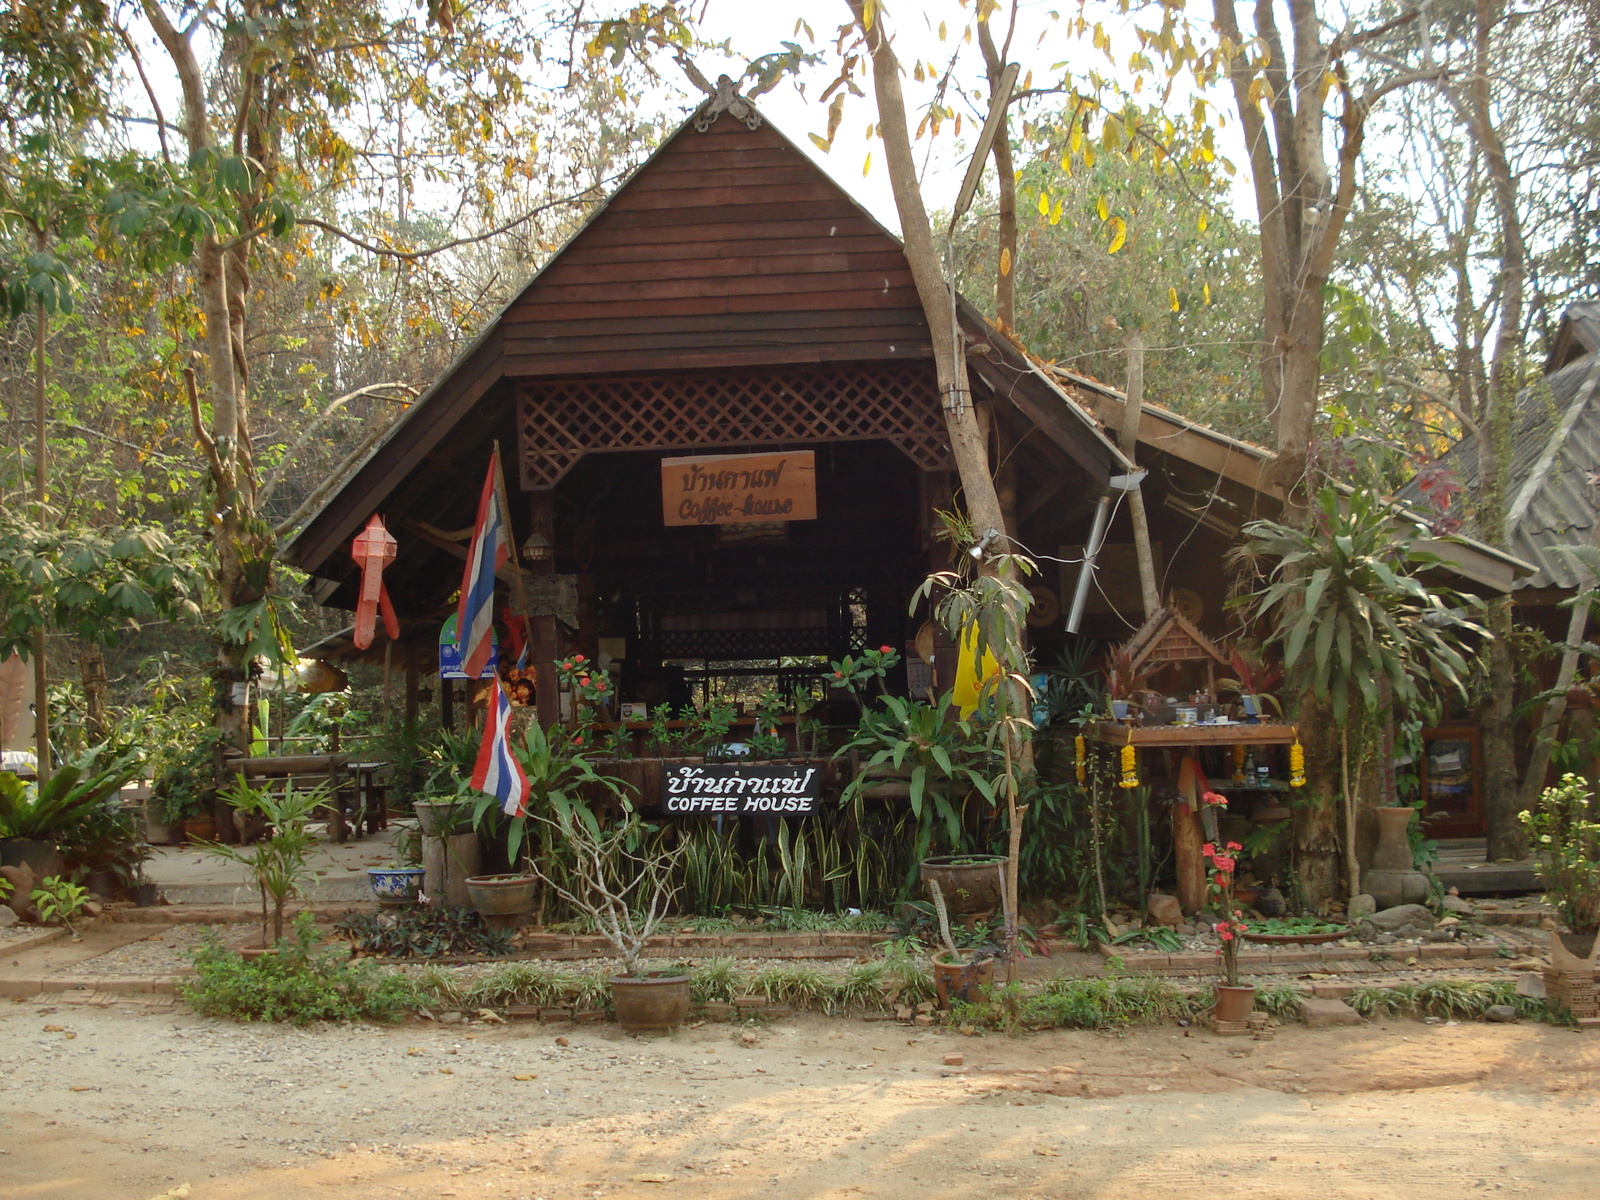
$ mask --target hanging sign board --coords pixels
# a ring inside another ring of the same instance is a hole
[[[761,522],[779,522],[816,519],[815,456],[811,450],[779,453],[665,458],[661,463],[664,524],[669,527]]]
[[[706,814],[810,814],[816,811],[822,780],[818,767],[755,763],[705,764],[663,764],[660,809],[671,815]]]
[[[442,627],[439,642],[439,676],[445,679],[464,679],[469,678],[463,668],[462,647],[456,635],[458,614],[452,614]],[[491,628],[491,653],[478,678],[492,678],[496,675],[498,658],[498,644]]]

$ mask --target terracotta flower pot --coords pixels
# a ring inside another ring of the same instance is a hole
[[[668,976],[615,976],[610,979],[614,1010],[619,1028],[628,1033],[668,1034],[681,1027],[688,1014],[690,1003],[690,978],[686,975]]]
[[[988,958],[970,962],[953,960],[949,952],[945,951],[933,956],[932,965],[938,1008],[947,1011],[953,1002],[976,1003],[983,1000],[993,979],[994,959]]]
[[[217,822],[211,818],[197,818],[195,819],[185,819],[182,823],[185,840],[191,842],[197,840],[213,841],[216,837],[217,831]]]
[[[469,898],[474,909],[484,916],[510,916],[522,914],[532,909],[537,882],[536,876],[519,874],[502,874],[468,877],[465,881]]]
[[[1242,1023],[1248,1020],[1254,1008],[1255,987],[1251,985],[1243,986],[1220,985],[1216,987],[1216,997],[1213,1010],[1213,1017],[1220,1021]]]

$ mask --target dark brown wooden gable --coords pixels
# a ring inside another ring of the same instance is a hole
[[[932,356],[928,333],[909,269],[899,244],[849,199],[843,191],[767,123],[752,132],[725,115],[703,133],[688,124],[628,183],[502,316],[505,375],[514,377],[922,358]]]

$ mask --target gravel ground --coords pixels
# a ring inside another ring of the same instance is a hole
[[[17,925],[0,929],[0,950],[10,944],[33,938],[44,931],[38,925]]]
[[[188,955],[207,935],[215,933],[228,942],[236,942],[243,937],[255,935],[255,925],[191,925],[185,924],[164,927],[158,932],[109,952],[73,965],[70,972],[75,976],[111,976],[115,975],[170,976],[191,965]]]

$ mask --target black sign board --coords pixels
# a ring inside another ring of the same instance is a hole
[[[705,814],[808,814],[816,811],[822,780],[818,766],[730,763],[726,764],[662,764],[661,810],[672,815]]]

